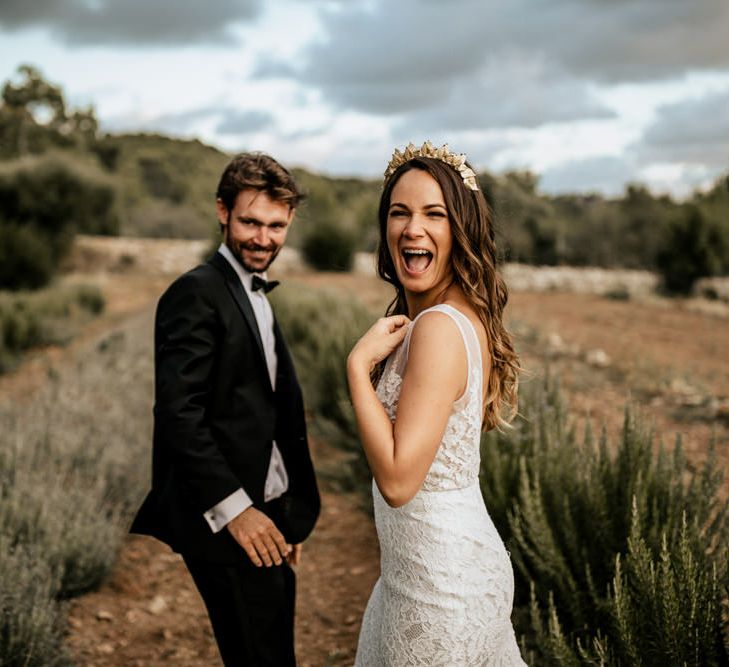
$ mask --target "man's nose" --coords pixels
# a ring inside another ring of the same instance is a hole
[[[257,229],[255,237],[254,237],[257,244],[264,246],[268,245],[269,239],[269,232],[268,227],[264,226],[259,226]]]

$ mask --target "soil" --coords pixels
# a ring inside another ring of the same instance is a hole
[[[712,434],[716,441],[719,466],[729,471],[729,318],[724,314],[706,314],[666,301],[617,301],[585,294],[516,292],[511,295],[507,318],[521,352],[526,382],[540,382],[546,363],[560,375],[562,388],[576,418],[591,418],[598,427],[603,423],[613,437],[618,433],[629,396],[662,435],[682,434],[690,461],[703,462]],[[220,664],[204,607],[179,557],[152,539],[130,536],[124,543],[115,570],[99,590],[69,603],[68,649],[79,665],[155,665],[204,666]],[[339,493],[323,484],[323,514],[312,537],[305,544],[302,562],[297,569],[297,652],[300,665],[321,666],[351,665],[363,610],[379,569],[378,547],[371,517],[360,507],[360,498]],[[70,345],[71,351],[134,314],[151,309],[165,285],[196,260],[198,250],[175,243],[175,258],[160,268],[159,253],[170,254],[165,242],[124,248],[127,258],[109,267],[107,239],[103,247],[86,238],[83,252],[74,257],[74,272],[64,280],[99,283],[107,300],[107,310]],[[15,371],[0,378],[0,402],[28,397],[45,379],[49,367],[65,363],[70,348],[49,348],[32,353]],[[389,288],[370,276],[300,273],[286,278],[310,287],[325,285],[356,295],[379,314],[389,300]],[[327,467],[340,453],[322,442],[312,442],[314,462],[327,460]]]

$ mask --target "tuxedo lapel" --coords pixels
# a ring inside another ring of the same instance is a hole
[[[249,327],[254,339],[265,369],[267,367],[263,345],[257,321],[251,304],[238,276],[234,270],[223,256],[216,252],[208,261],[224,274],[226,285],[233,299],[237,305]],[[269,374],[265,372],[267,385],[272,389]]]
[[[290,353],[284,339],[276,318],[274,314],[274,325],[275,347],[277,358],[277,388],[285,386],[295,374],[293,363]]]

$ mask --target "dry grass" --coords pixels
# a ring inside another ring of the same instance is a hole
[[[0,550],[0,571],[16,568],[15,576],[1,579],[0,662],[4,664],[50,664],[60,655],[57,599],[72,597],[97,587],[113,567],[132,510],[136,508],[147,485],[150,434],[151,356],[144,323],[134,320],[122,329],[109,333],[58,371],[49,372],[44,386],[30,402],[18,401],[3,406],[0,412],[0,497],[0,542],[8,547]],[[26,592],[29,580],[36,583]]]

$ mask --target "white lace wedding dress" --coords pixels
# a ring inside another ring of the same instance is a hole
[[[419,492],[406,504],[396,509],[388,506],[373,481],[375,518],[381,553],[381,574],[368,601],[360,634],[355,665],[362,667],[436,666],[441,667],[524,666],[510,620],[514,588],[511,561],[482,500],[478,481],[482,414],[482,364],[480,347],[476,332],[469,319],[455,308],[441,303],[420,314],[436,310],[451,316],[461,330],[468,356],[468,379],[465,394],[456,401],[436,456]],[[376,391],[391,419],[395,419],[402,378],[407,361],[409,339],[416,317],[400,347],[389,357]]]

